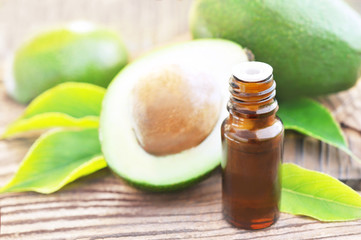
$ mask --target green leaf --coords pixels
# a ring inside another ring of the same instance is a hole
[[[281,211],[292,214],[309,216],[322,221],[340,221],[360,219],[361,217],[361,196],[351,188],[334,178],[326,174],[305,169],[293,164],[285,163],[282,168],[282,184],[281,207]]]
[[[319,103],[313,100],[306,98],[303,98],[291,101],[284,101],[279,104],[280,107],[277,115],[282,119],[285,129],[294,130],[318,139],[331,145],[339,148],[348,154],[356,160],[361,162],[361,160],[351,152],[347,145],[345,138],[339,125],[335,120],[329,110]]]
[[[33,191],[46,194],[55,192],[68,183],[73,181],[78,178],[89,174],[106,167],[106,163],[102,155],[100,144],[98,137],[98,128],[91,129],[75,130],[64,130],[58,129],[42,135],[33,145],[28,152],[14,177],[7,185],[0,189],[0,192],[10,192]]]
[[[83,83],[74,83],[70,82],[61,84],[45,92],[32,101],[20,118],[9,126],[3,134],[1,138],[8,138],[20,133],[36,130],[42,130],[57,127],[97,127],[99,124],[99,118],[102,100],[105,93],[105,89],[91,84]]]

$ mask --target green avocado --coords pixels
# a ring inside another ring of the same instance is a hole
[[[327,94],[347,89],[354,85],[360,75],[361,55],[361,17],[343,1],[339,0],[196,0],[193,5],[190,16],[190,27],[194,38],[223,38],[235,41],[251,50],[258,61],[266,62],[273,66],[277,84],[277,92],[278,98],[285,99],[293,98],[297,96],[315,96]]]
[[[176,44],[150,53],[128,65],[118,74],[109,86],[103,102],[100,120],[100,138],[102,150],[109,167],[117,174],[132,184],[152,191],[172,190],[185,187],[195,182],[217,167],[220,163],[221,155],[220,124],[227,115],[226,105],[229,98],[228,83],[232,68],[237,63],[248,60],[246,52],[237,44],[227,40],[197,40]]]
[[[25,43],[16,51],[14,57],[9,61],[4,78],[7,93],[20,103],[27,103],[44,91],[60,83],[67,82],[85,82],[95,84],[106,88],[110,82],[114,77],[127,63],[127,53],[124,44],[117,33],[94,25],[87,22],[75,22],[63,27],[41,33],[36,36]]]

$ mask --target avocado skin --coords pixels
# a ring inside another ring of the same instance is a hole
[[[223,38],[235,41],[248,48],[253,52],[257,60],[269,63],[274,69],[274,75],[277,82],[277,93],[278,99],[288,99],[300,96],[317,96],[345,90],[353,86],[360,75],[361,55],[361,17],[344,2],[339,0],[207,0],[198,0],[193,3],[190,18],[190,27],[194,38]]]
[[[175,184],[161,185],[156,185],[150,184],[147,182],[133,181],[135,180],[130,179],[123,175],[119,175],[116,170],[109,166],[108,166],[114,176],[123,180],[129,185],[138,189],[148,192],[155,193],[174,192],[181,191],[198,183],[204,180],[216,172],[219,171],[220,166],[218,165],[212,169],[186,181],[180,182]]]

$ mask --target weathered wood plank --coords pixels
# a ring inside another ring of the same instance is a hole
[[[336,119],[341,125],[342,129],[349,144],[350,149],[358,156],[361,157],[361,149],[357,146],[360,146],[361,140],[361,81],[359,81],[354,87],[349,90],[335,94],[319,99],[321,103],[331,110]],[[327,163],[327,168],[322,169],[326,172],[340,179],[361,179],[361,166],[350,158],[348,155],[337,149],[330,146],[326,146],[326,152],[324,156]],[[316,170],[321,170],[321,166],[319,166]]]
[[[235,229],[225,222],[221,213],[221,177],[218,170],[212,176],[201,183],[189,189],[172,193],[149,193],[138,190],[131,187],[111,174],[108,169],[71,184],[59,192],[48,196],[32,193],[6,194],[0,196],[2,209],[2,237],[29,239],[48,239],[57,238],[66,239],[73,238],[88,239],[103,238],[108,239],[126,237],[130,239],[173,239],[177,238],[188,239],[192,238],[243,239],[272,239],[309,238],[333,236],[361,236],[361,221],[334,223],[322,223],[306,218],[296,217],[283,213],[278,223],[271,228],[254,232]]]

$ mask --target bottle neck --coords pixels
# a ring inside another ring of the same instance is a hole
[[[276,90],[276,84],[273,78],[273,74],[266,79],[256,82],[249,82],[243,81],[233,76],[230,79],[230,90],[231,96],[227,106],[227,108],[230,114],[229,118],[233,125],[234,124],[243,127],[247,129],[251,129],[256,126],[259,127],[270,125],[275,121],[278,108],[278,104],[275,98]]]

